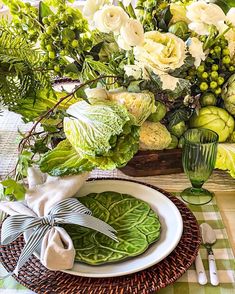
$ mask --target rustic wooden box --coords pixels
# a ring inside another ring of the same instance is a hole
[[[148,176],[170,174],[183,172],[182,161],[182,149],[169,149],[171,150],[153,151],[140,151],[134,156],[132,160],[130,160],[126,166],[120,169],[124,174],[135,177],[139,177]]]

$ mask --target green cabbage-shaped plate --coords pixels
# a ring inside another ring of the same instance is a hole
[[[98,265],[111,262],[116,262],[128,258],[142,254],[149,246],[152,243],[159,239],[160,235],[161,225],[158,217],[146,202],[143,201],[126,194],[122,194],[114,192],[104,192],[100,193],[93,193],[79,199],[79,201],[92,211],[92,215],[108,223],[116,229],[119,242],[117,243],[104,235],[94,230],[74,225],[65,225],[65,228],[73,241],[76,252],[75,261],[83,262],[92,265]]]

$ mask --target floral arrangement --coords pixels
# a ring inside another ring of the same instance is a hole
[[[129,0],[119,1],[115,6],[111,0],[86,1],[82,12],[73,5],[72,1],[58,0],[43,0],[37,8],[19,0],[4,0],[11,13],[11,19],[2,19],[0,25],[0,102],[10,110],[20,114],[25,122],[33,122],[31,129],[25,134],[19,133],[23,137],[19,143],[19,158],[13,177],[2,182],[5,195],[14,195],[17,199],[25,193],[19,182],[26,178],[28,167],[38,165],[41,171],[52,176],[61,176],[78,174],[98,168],[103,169],[112,169],[124,166],[135,154],[138,150],[161,150],[182,147],[182,136],[187,129],[205,127],[218,133],[220,142],[216,167],[229,171],[235,178],[235,136],[234,127],[235,105],[235,7],[234,1],[212,0],[208,1],[138,0],[134,8]],[[55,82],[60,78],[68,78],[69,83],[57,88]]]

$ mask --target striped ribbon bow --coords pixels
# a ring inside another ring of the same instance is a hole
[[[110,225],[92,216],[91,215],[91,211],[88,209],[75,198],[69,198],[58,203],[52,208],[47,216],[41,217],[36,217],[24,215],[14,215],[7,218],[2,224],[1,237],[1,244],[6,245],[12,242],[20,236],[24,232],[28,230],[32,230],[32,232],[22,251],[14,271],[6,276],[14,274],[18,275],[20,269],[27,261],[33,253],[40,245],[46,233],[54,227],[58,226],[61,224],[74,224],[93,229],[100,232],[117,241],[117,239],[114,233],[116,232]]]

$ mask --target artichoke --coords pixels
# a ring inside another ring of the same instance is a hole
[[[222,92],[222,97],[224,101],[224,105],[226,109],[230,114],[235,115],[235,74],[233,74],[228,80],[224,86]]]
[[[221,108],[213,106],[206,106],[208,107],[201,108],[198,115],[194,114],[190,120],[190,127],[195,128],[206,128],[214,131],[218,134],[219,138],[219,142],[225,142],[227,139],[232,133],[234,129],[234,120],[232,116],[225,110]]]

